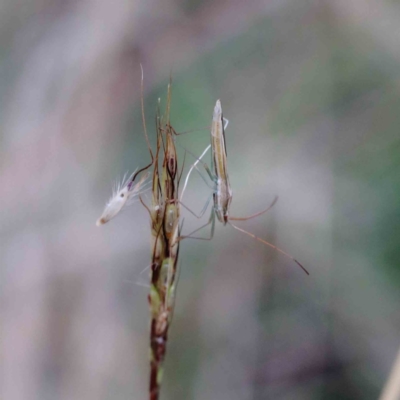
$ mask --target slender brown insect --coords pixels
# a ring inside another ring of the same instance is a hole
[[[272,248],[293,260],[305,273],[309,275],[308,271],[301,265],[299,261],[278,247],[235,225],[230,221],[245,221],[261,215],[269,210],[278,201],[276,196],[271,205],[266,209],[253,215],[246,217],[236,217],[230,216],[230,208],[232,200],[232,192],[227,171],[227,158],[224,121],[220,100],[218,99],[214,108],[211,130],[211,147],[212,151],[211,164],[211,169],[205,164],[203,164],[210,178],[214,182],[213,197],[213,205],[209,221],[204,225],[197,229],[189,235],[183,237],[191,238],[204,239],[208,240],[212,238],[214,234],[215,224],[215,216],[224,225],[228,224],[237,230]],[[191,236],[196,232],[211,224],[211,232],[209,238],[200,238]],[[201,157],[205,154],[208,148],[203,153]],[[202,162],[199,158],[196,162]],[[197,168],[196,163],[192,166]]]

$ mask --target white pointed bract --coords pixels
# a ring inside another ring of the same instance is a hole
[[[133,185],[133,177],[136,171],[126,180],[126,174],[121,182],[117,184],[113,191],[113,193],[104,210],[102,214],[95,224],[98,226],[100,226],[106,223],[116,216],[122,209],[126,205],[132,204],[135,199],[142,193],[146,190],[145,186],[146,186],[145,182],[148,176],[148,173],[143,174],[139,182]]]

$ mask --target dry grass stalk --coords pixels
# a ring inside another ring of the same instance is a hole
[[[173,138],[173,129],[169,122],[169,114],[171,95],[171,88],[169,84],[168,89],[166,112],[162,118],[158,110],[157,117],[157,150],[153,161],[152,201],[151,206],[147,208],[151,217],[152,253],[149,301],[151,315],[150,334],[150,400],[158,400],[163,372],[163,365],[168,337],[168,332],[173,313],[177,278],[177,267],[179,251],[179,220],[180,212],[179,207],[178,192],[180,176],[178,170],[177,155]]]
[[[182,172],[178,173],[177,154],[173,138],[174,130],[170,124],[169,116],[171,97],[171,83],[168,87],[166,109],[164,116],[161,116],[158,108],[156,121],[157,139],[157,146],[155,155],[153,154],[148,137],[145,120],[143,98],[143,74],[142,77],[142,114],[145,137],[151,157],[151,162],[120,183],[113,192],[112,196],[96,224],[100,226],[106,223],[117,215],[128,204],[138,197],[150,214],[151,220],[152,256],[150,275],[150,292],[148,297],[149,301],[151,318],[150,331],[150,400],[158,400],[161,382],[169,328],[173,315],[177,278],[177,270],[179,250],[179,238],[180,234],[179,223],[180,212],[179,205],[179,183]],[[145,204],[140,196],[147,185],[148,169],[153,165],[152,185],[152,199],[150,207]],[[140,173],[139,183],[133,184]]]

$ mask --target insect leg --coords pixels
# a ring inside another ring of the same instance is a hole
[[[213,238],[215,229],[215,211],[213,207],[211,213],[211,214],[209,219],[207,223],[201,226],[189,234],[190,235],[181,236],[180,239],[181,240],[186,238],[204,240],[210,240]],[[195,233],[206,227],[211,224],[211,228],[210,237],[202,238],[204,237],[199,237],[191,236]]]
[[[232,223],[228,222],[232,227],[241,232],[244,233],[249,236],[266,245],[274,249],[280,253],[291,259],[308,275],[310,275],[308,271],[304,268],[302,264],[292,256],[284,251],[278,247],[266,241],[247,231],[243,229],[238,227]]]
[[[272,208],[277,201],[278,200],[278,196],[275,196],[274,200],[273,201],[270,206],[269,205],[266,209],[259,212],[250,216],[244,217],[235,217],[229,216],[229,220],[240,221],[245,221],[256,217],[261,215],[265,213]]]
[[[192,210],[183,203],[180,200],[179,202],[182,206],[198,219],[202,218],[202,217],[207,209],[212,198],[213,194],[211,194],[207,200],[204,207],[203,208],[198,215]]]

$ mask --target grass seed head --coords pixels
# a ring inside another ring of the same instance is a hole
[[[106,205],[104,210],[102,214],[96,223],[97,227],[103,225],[109,221],[113,218],[122,210],[125,205],[131,205],[137,197],[146,190],[146,182],[148,175],[147,173],[143,174],[141,178],[138,183],[134,186],[132,177],[133,177],[136,171],[126,180],[126,174],[121,182],[117,183],[113,191],[113,193],[110,199]]]

